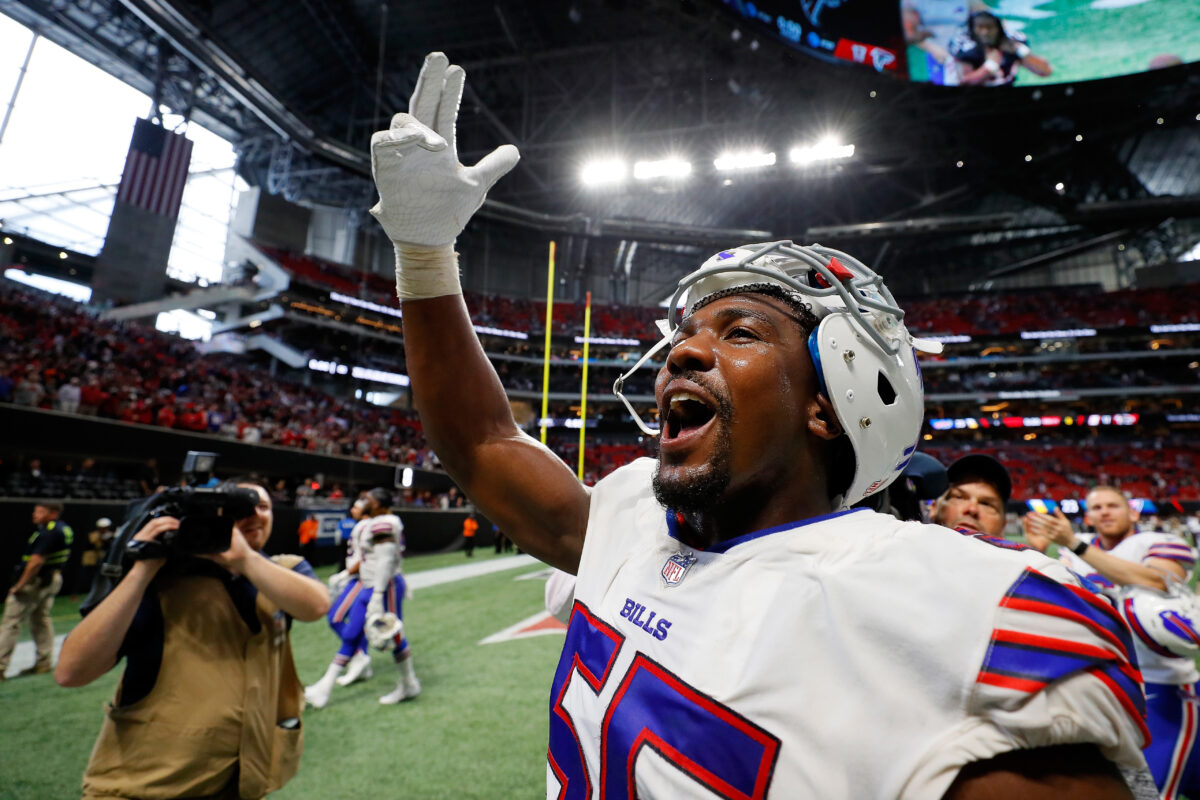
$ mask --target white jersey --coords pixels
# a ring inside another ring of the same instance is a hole
[[[677,521],[656,502],[650,487],[654,460],[640,459],[605,478],[594,488],[571,620],[551,697],[547,796],[673,798],[929,798],[942,796],[963,765],[1015,749],[1091,741],[1118,764],[1141,765],[1145,735],[1140,677],[1130,662],[1131,638],[1107,599],[1086,590],[1061,564],[1013,543],[895,519],[860,508],[749,534],[702,551],[684,545],[673,535]]]
[[[397,544],[395,564],[392,569],[392,574],[399,574],[401,570],[402,554],[404,550],[403,523],[395,514],[384,514],[373,517],[365,517],[356,524],[351,534],[351,541],[354,553],[357,555],[360,565],[358,576],[364,585],[371,586],[380,567],[375,548],[375,536],[380,535],[387,536],[389,541],[393,541]]]
[[[1167,559],[1180,564],[1185,570],[1186,580],[1190,581],[1197,559],[1197,551],[1177,535],[1159,532],[1134,533],[1121,540],[1112,550],[1107,551],[1110,555],[1142,565],[1149,559]],[[1183,685],[1200,681],[1200,673],[1192,659],[1173,655],[1147,638],[1135,634],[1134,640],[1139,664],[1146,682]],[[1059,548],[1059,558],[1066,566],[1104,589],[1114,588],[1114,584],[1084,560],[1064,548]],[[1080,533],[1076,538],[1103,549],[1102,543],[1096,533]]]

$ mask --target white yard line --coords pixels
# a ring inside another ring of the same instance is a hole
[[[414,589],[425,588],[447,583],[539,564],[537,560],[526,554],[512,556],[418,572],[405,576],[408,584]],[[34,665],[36,660],[36,651],[32,641],[27,639],[18,642],[6,673],[7,677],[13,677],[22,670]],[[66,634],[57,634],[54,643],[54,662],[57,657]]]
[[[523,554],[484,561],[418,572],[405,576],[406,583],[414,590],[498,572],[536,565],[542,563],[529,555]]]

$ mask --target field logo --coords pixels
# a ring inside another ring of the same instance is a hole
[[[661,575],[665,585],[669,587],[677,585],[683,578],[690,567],[697,561],[697,557],[691,553],[677,553],[670,556],[662,568]]]

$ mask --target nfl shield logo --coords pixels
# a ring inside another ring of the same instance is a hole
[[[697,561],[697,557],[691,553],[677,553],[670,556],[662,568],[661,575],[666,586],[673,586],[678,584],[683,578],[689,568]]]

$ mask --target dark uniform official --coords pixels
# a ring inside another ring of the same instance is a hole
[[[28,620],[36,650],[36,664],[20,674],[38,674],[51,672],[54,636],[50,613],[54,598],[62,586],[62,570],[69,558],[74,535],[71,527],[58,519],[63,509],[62,504],[50,502],[36,505],[31,518],[37,529],[29,538],[18,576],[9,590],[0,627],[0,680],[3,680],[18,639],[22,622]]]

